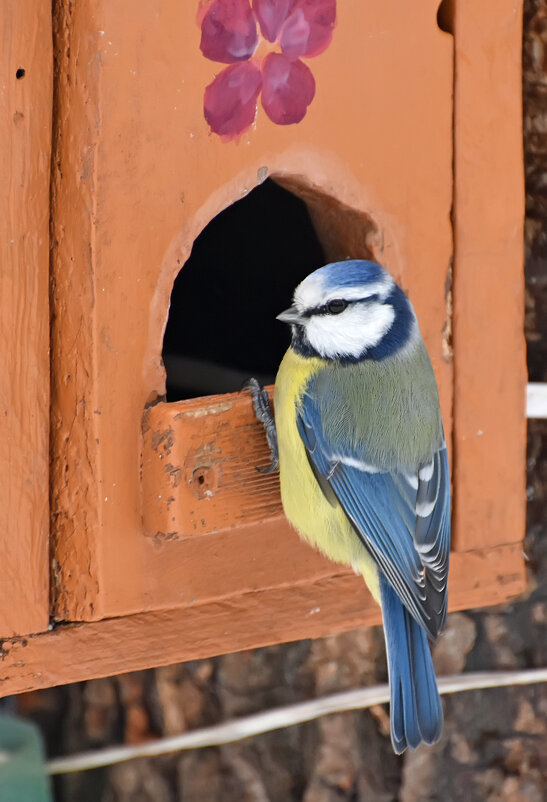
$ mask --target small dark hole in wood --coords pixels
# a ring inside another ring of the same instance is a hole
[[[18,80],[24,77],[25,75],[25,69],[23,68],[18,68],[16,71],[16,79],[18,79]]]
[[[203,474],[199,474],[197,478],[198,478],[198,483],[201,485],[203,485],[205,481]]]

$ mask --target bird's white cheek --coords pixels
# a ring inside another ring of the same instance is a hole
[[[372,348],[378,344],[394,322],[395,312],[391,306],[378,303],[361,307],[350,307],[340,315],[316,315],[309,320],[306,327],[306,333],[311,346],[320,354],[325,357],[350,356],[357,358],[367,349]]]

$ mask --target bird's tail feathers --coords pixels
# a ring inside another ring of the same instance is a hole
[[[395,752],[400,754],[408,747],[415,748],[422,742],[432,744],[440,738],[443,721],[443,712],[426,633],[406,609],[388,582],[381,576],[380,581],[381,599],[388,664],[391,704],[391,739]]]

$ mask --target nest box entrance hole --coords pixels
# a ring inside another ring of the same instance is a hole
[[[289,306],[295,286],[312,271],[330,261],[352,258],[374,258],[376,228],[368,216],[346,207],[335,199],[304,185],[301,180],[283,177],[267,180],[213,218],[195,240],[189,257],[174,282],[162,353],[167,375],[167,402],[212,394],[238,391],[251,375],[265,384],[271,384],[290,339],[288,327],[275,319],[277,314]]]

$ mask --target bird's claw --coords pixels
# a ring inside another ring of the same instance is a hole
[[[248,389],[251,394],[254,412],[256,417],[263,425],[265,430],[267,441],[270,451],[271,464],[266,467],[256,467],[260,473],[267,474],[274,472],[278,467],[279,461],[277,436],[274,417],[270,403],[268,394],[264,387],[254,378],[250,378],[243,386],[242,389]]]

